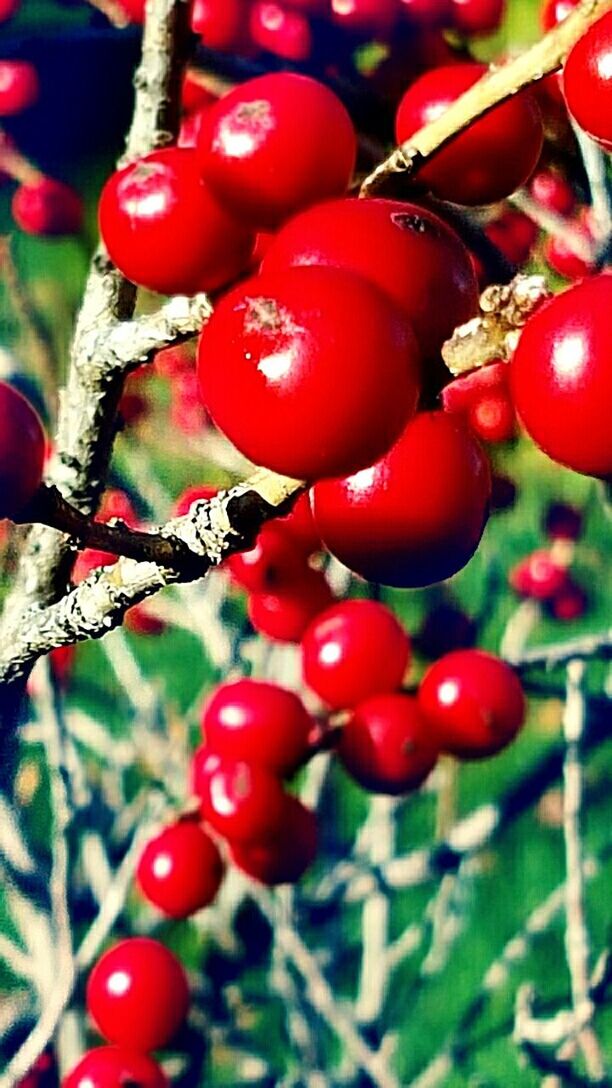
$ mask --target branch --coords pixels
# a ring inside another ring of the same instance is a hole
[[[598,633],[579,636],[573,639],[562,642],[534,647],[514,654],[506,653],[505,658],[513,667],[521,670],[536,666],[543,666],[551,668],[557,665],[566,664],[573,659],[586,658],[597,656],[608,658],[612,652],[612,627]]]
[[[569,16],[529,50],[501,68],[492,68],[472,87],[446,109],[442,115],[413,135],[399,147],[364,180],[360,196],[370,196],[392,175],[399,173],[415,174],[431,157],[454,137],[466,129],[472,122],[521,90],[558,69],[573,45],[593,22],[599,19],[610,6],[610,0],[583,0]]]

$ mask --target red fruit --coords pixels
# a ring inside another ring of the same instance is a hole
[[[135,634],[146,637],[157,637],[164,633],[166,629],[166,623],[161,619],[148,610],[146,606],[138,604],[128,609],[124,617],[124,622],[125,628]]]
[[[126,523],[129,527],[136,527],[138,519],[131,501],[127,494],[119,488],[109,488],[103,495],[100,504],[100,508],[95,520],[105,522],[114,519],[119,519]]]
[[[144,24],[145,16],[145,0],[118,0],[119,6],[128,22],[140,25]]]
[[[365,600],[354,600],[338,603],[319,615],[305,632],[302,644],[302,666],[304,681],[325,702],[332,708],[350,707],[376,694],[394,690],[400,687],[410,660],[410,642],[402,626],[387,607],[377,602]]]
[[[254,242],[253,237],[218,204],[201,179],[195,152],[189,149],[167,148],[150,154],[118,171],[106,182],[100,199],[99,216],[101,234],[112,260],[126,277],[139,285],[162,294],[192,294],[198,291],[214,290],[235,277],[248,263]]]
[[[285,59],[298,62],[308,60],[312,51],[312,35],[308,19],[299,12],[286,10],[283,6],[263,0],[258,0],[253,5],[250,12],[249,27],[252,40],[259,47]]]
[[[502,22],[505,14],[505,0],[452,0],[452,10],[455,27],[460,32],[467,35],[475,35],[488,34],[498,29]]]
[[[77,556],[72,573],[72,581],[74,585],[78,585],[95,570],[100,567],[104,567],[114,565],[117,561],[118,556],[113,553],[103,551],[99,549],[86,548]]]
[[[438,750],[428,725],[421,713],[415,697],[399,694],[385,694],[372,697],[357,706],[343,729],[337,750],[340,759],[348,773],[365,789],[373,792],[394,795],[403,794],[418,787],[428,776],[436,762]]]
[[[198,355],[198,373],[203,402],[217,425],[246,457],[257,464],[297,479],[312,480],[361,468],[389,448],[416,407],[418,392],[418,350],[408,323],[385,296],[365,280],[336,269],[309,267],[283,270],[247,282],[223,298],[201,334]]]
[[[510,386],[515,407],[530,437],[554,460],[588,476],[605,477],[612,473],[612,443],[610,427],[609,406],[612,399],[612,386],[610,313],[612,308],[612,275],[602,273],[572,287],[545,303],[526,323],[510,365]]]
[[[455,232],[434,214],[413,204],[383,199],[344,199],[317,205],[291,220],[272,241],[263,263],[262,271],[280,273],[289,265],[325,265],[361,275],[384,291],[409,318],[425,357],[435,354],[457,326],[469,320],[478,310],[478,289],[469,253]],[[437,306],[436,300],[444,297],[444,307]]]
[[[417,415],[388,454],[370,468],[347,478],[320,482],[313,490],[313,511],[316,525],[327,548],[352,570],[373,582],[404,587],[424,586],[448,578],[466,564],[476,549],[486,523],[491,487],[489,462],[479,443],[461,418],[441,412],[428,412]]]
[[[221,856],[214,842],[202,827],[192,820],[184,819],[168,827],[149,841],[142,854],[137,871],[137,881],[145,898],[167,915],[174,918],[184,918],[205,907],[213,901],[221,884],[224,868]]]
[[[32,106],[39,96],[39,84],[37,72],[34,66],[28,62],[16,60],[0,60],[0,117],[18,114]]]
[[[124,940],[111,947],[98,961],[88,979],[86,995],[87,1008],[99,1032],[109,1041],[140,1051],[148,1052],[166,1046],[186,1016],[189,1003],[189,991],[186,977],[180,962],[163,944],[150,938],[137,937]]]
[[[76,645],[67,645],[69,646],[58,647],[51,651],[49,655],[49,659],[54,677],[59,686],[65,689],[69,683],[73,669],[76,652]]]
[[[277,519],[276,523],[287,533],[291,536],[293,542],[304,554],[309,555],[321,549],[321,541],[316,529],[310,505],[309,497],[307,493],[300,495],[294,504],[290,514],[285,517]]]
[[[417,27],[442,27],[451,25],[453,20],[452,11],[453,4],[452,0],[400,0],[399,7],[400,13]]]
[[[195,361],[195,353],[191,344],[183,344],[162,349],[156,353],[154,363],[155,370],[160,377],[171,380],[193,369]]]
[[[510,209],[487,225],[484,232],[488,238],[511,263],[521,265],[528,259],[532,248],[537,240],[539,231],[537,226],[530,218],[519,211]]]
[[[301,11],[306,14],[311,15],[323,15],[328,13],[328,0],[283,0],[283,6]]]
[[[576,200],[573,189],[566,179],[558,172],[550,168],[543,168],[533,175],[529,187],[531,196],[545,207],[563,216],[571,215],[575,207]]]
[[[123,1047],[105,1046],[89,1050],[66,1077],[62,1080],[62,1088],[125,1088],[129,1084],[144,1088],[167,1088],[167,1080],[158,1064],[146,1055]]]
[[[280,780],[264,767],[239,760],[227,759],[206,748],[194,762],[194,787],[200,799],[203,818],[222,836],[232,842],[249,845],[273,837],[278,828],[282,825],[285,797]]]
[[[600,19],[591,25],[570,51],[563,70],[563,91],[569,112],[578,123],[580,127],[607,150],[612,152],[612,12],[608,12]]]
[[[507,442],[515,436],[516,418],[513,404],[506,390],[501,389],[485,396],[472,405],[468,413],[468,421],[471,428],[482,441],[493,443]]]
[[[511,742],[523,724],[526,709],[522,686],[517,676],[507,664],[493,655],[477,649],[451,651],[427,670],[418,691],[418,705],[442,750],[463,758],[482,758],[495,754]]]
[[[489,204],[507,197],[526,181],[538,161],[542,144],[542,123],[537,104],[529,92],[522,92],[492,110],[451,141],[419,172],[419,178],[440,198],[467,205]],[[396,121],[397,142],[403,143],[426,124],[443,114],[453,102],[486,73],[486,65],[466,63],[433,69],[421,76],[408,88],[399,106]]]
[[[595,260],[595,248],[592,234],[586,225],[577,220],[573,224],[577,232],[582,238],[588,249],[591,248],[593,255],[593,260],[588,260],[578,254],[560,237],[553,235],[547,238],[543,248],[544,256],[549,266],[560,275],[571,280],[578,280],[587,277],[594,268]]]
[[[181,88],[181,104],[183,111],[189,115],[197,111],[204,110],[217,101],[218,96],[202,83],[202,77],[196,69],[187,69],[183,77]]]
[[[203,736],[207,746],[224,758],[240,760],[259,765],[273,773],[282,776],[291,775],[307,756],[313,721],[296,694],[273,683],[254,679],[244,679],[219,686],[206,705],[202,719]]]
[[[588,597],[582,588],[568,579],[566,586],[548,603],[548,608],[553,618],[566,622],[570,622],[583,616],[588,605]]]
[[[276,594],[260,593],[251,594],[248,604],[248,616],[255,630],[273,640],[284,642],[300,642],[309,623],[324,609],[332,603],[333,597],[331,590],[323,574],[317,571],[308,569],[299,581],[293,584],[281,593]]]
[[[208,109],[208,104],[202,108],[196,108],[182,118],[176,145],[180,148],[192,149],[196,148],[203,117]]]
[[[214,497],[218,492],[218,488],[203,485],[201,486],[195,486],[185,489],[176,501],[173,510],[173,516],[177,517],[186,515],[189,511],[193,503],[199,500],[208,500]]]
[[[582,533],[583,519],[581,511],[575,507],[563,502],[556,502],[550,504],[546,512],[544,526],[547,536],[553,540],[557,539],[574,541],[579,539]]]
[[[387,34],[393,27],[399,15],[397,0],[331,0],[332,20],[344,29],[360,33]]]
[[[78,193],[65,183],[49,178],[43,178],[36,182],[20,185],[15,192],[12,200],[11,209],[14,220],[21,229],[29,234],[47,236],[57,236],[78,234],[82,227],[84,210],[82,199]]]
[[[191,11],[191,28],[194,33],[200,35],[203,43],[207,48],[217,51],[236,51],[244,32],[244,27],[247,16],[247,10],[244,0],[193,0]]]
[[[21,5],[21,0],[0,0],[0,22],[3,22],[7,21],[16,14]]]
[[[549,600],[566,588],[568,581],[567,569],[554,560],[550,553],[540,548],[514,566],[509,575],[509,581],[512,588],[522,596],[543,601]]]
[[[33,498],[41,483],[45,454],[46,437],[39,416],[28,400],[20,393],[5,382],[0,381],[0,418],[2,425],[0,444],[0,518],[16,518]]]
[[[350,183],[356,156],[356,136],[350,117],[339,99],[326,87],[310,77],[285,72],[271,74],[247,81],[228,93],[208,111],[201,128],[198,149],[203,177],[221,202],[238,217],[259,229],[273,229],[291,215],[316,201],[343,193]]]
[[[490,396],[506,388],[508,380],[508,367],[506,363],[494,361],[454,379],[442,390],[441,397],[445,412],[466,412],[483,398]]]
[[[275,592],[284,588],[290,588],[292,582],[298,581],[307,570],[304,554],[296,546],[292,537],[279,525],[271,523],[261,529],[252,548],[229,557],[225,565],[239,585],[252,592]]]
[[[580,0],[545,0],[540,15],[540,22],[544,31],[548,31],[564,20],[573,10],[577,5]]]
[[[314,860],[317,850],[317,823],[315,814],[294,797],[286,796],[283,814],[283,821],[274,837],[264,842],[243,846],[233,843],[230,848],[230,856],[235,865],[259,882],[271,886],[287,883],[296,883]]]

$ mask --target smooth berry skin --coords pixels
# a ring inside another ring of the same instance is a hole
[[[123,1047],[105,1046],[89,1050],[62,1081],[62,1088],[125,1088],[129,1084],[135,1085],[139,1088],[167,1088],[167,1080],[162,1070],[156,1062],[146,1055]]]
[[[202,816],[218,834],[230,841],[248,845],[259,842],[273,836],[282,822],[285,795],[279,778],[264,767],[241,760],[227,759],[205,746],[194,761],[194,788],[201,801]]]
[[[261,680],[244,679],[220,685],[206,704],[202,719],[203,738],[207,746],[225,758],[242,760],[261,766],[274,774],[284,777],[293,774],[307,756],[313,721],[296,694],[273,683]]]
[[[302,672],[305,683],[331,708],[338,709],[352,706],[378,693],[392,691],[400,687],[410,660],[410,642],[404,630],[389,608],[377,602],[365,600],[354,600],[339,603],[319,615],[306,631],[302,643]]]
[[[189,990],[184,970],[177,958],[162,943],[149,938],[137,937],[121,941],[109,949],[98,961],[88,979],[86,995],[87,1008],[99,1032],[110,1042],[146,1053],[163,1047],[170,1041],[185,1018],[189,1004]]]
[[[195,151],[184,148],[169,148],[154,152],[116,172],[105,184],[99,205],[99,221],[102,238],[112,260],[127,278],[138,285],[161,294],[193,294],[199,291],[212,291],[233,279],[248,263],[255,239],[221,207],[201,179]]]
[[[451,25],[453,21],[452,10],[452,0],[399,0],[399,7],[400,15],[415,27],[426,28],[445,27]]]
[[[606,478],[612,473],[612,442],[610,430],[609,407],[612,397],[612,386],[610,314],[612,306],[612,274],[602,273],[575,285],[544,304],[527,322],[510,363],[510,385],[513,402],[525,429],[535,443],[552,459],[582,474]]]
[[[0,518],[16,519],[34,496],[41,482],[45,456],[46,439],[42,424],[36,411],[24,396],[5,382],[0,382],[0,419],[2,423],[0,442]]]
[[[297,547],[293,537],[279,525],[272,523],[261,528],[252,548],[229,557],[225,563],[233,578],[241,587],[251,592],[274,592],[290,587],[292,583],[301,579],[307,569],[304,553]]]
[[[449,412],[467,412],[483,398],[498,392],[506,388],[508,380],[508,365],[503,362],[492,361],[484,366],[473,370],[452,380],[442,391],[441,398],[444,409]]]
[[[356,136],[350,117],[340,100],[326,87],[310,77],[285,72],[266,75],[246,82],[227,94],[207,112],[200,130],[198,150],[202,175],[216,196],[227,208],[254,228],[273,230],[291,215],[316,202],[345,192],[351,180],[356,154]]]
[[[521,596],[538,601],[549,601],[566,588],[568,584],[568,575],[566,567],[556,562],[551,553],[543,549],[538,549],[514,566],[509,574],[509,582],[512,588]]]
[[[486,454],[462,418],[441,412],[427,412],[416,415],[390,452],[370,468],[343,479],[319,482],[313,489],[313,513],[324,544],[342,562],[356,573],[373,582],[405,588],[429,585],[448,578],[462,568],[474,554],[486,524],[491,490],[490,467]]]
[[[297,883],[315,859],[318,845],[317,822],[315,814],[294,797],[287,795],[283,812],[283,818],[275,836],[263,842],[247,846],[231,843],[230,856],[234,864],[252,878],[267,886]]]
[[[206,485],[200,486],[193,486],[185,489],[176,501],[173,510],[173,515],[177,517],[186,515],[195,501],[207,501],[211,499],[218,493],[218,488]]]
[[[497,30],[503,20],[505,13],[505,0],[452,0],[452,15],[455,28],[462,34],[476,36],[489,34]]]
[[[381,694],[364,701],[355,708],[343,729],[337,750],[341,762],[352,778],[368,791],[390,795],[400,795],[415,789],[425,781],[436,763],[438,750],[428,725],[421,713],[415,697],[399,694]]]
[[[362,276],[385,292],[403,312],[411,323],[425,358],[436,353],[455,328],[473,316],[478,310],[478,287],[469,253],[457,234],[436,215],[413,204],[387,199],[342,199],[317,205],[290,220],[273,239],[262,264],[262,272],[281,272],[285,267],[318,265],[341,269]],[[435,299],[445,299],[444,308],[436,305]]]
[[[558,172],[549,168],[543,168],[533,175],[529,185],[529,190],[532,197],[545,207],[556,212],[560,215],[567,216],[571,215],[575,208],[576,198],[573,189],[567,180]]]
[[[247,11],[243,0],[194,0],[191,9],[191,30],[201,37],[203,45],[212,50],[223,52],[234,50],[243,35]]]
[[[563,91],[569,112],[582,128],[607,151],[612,151],[612,11],[591,25],[573,47],[568,56],[563,71]]]
[[[286,517],[277,519],[276,524],[289,534],[296,547],[307,556],[321,549],[321,541],[316,529],[312,514],[308,493],[303,493],[295,502],[291,511]]]
[[[39,85],[38,76],[35,68],[30,62],[15,60],[0,60],[0,117],[16,115],[31,107],[36,101],[39,95]]]
[[[516,417],[513,404],[506,390],[501,389],[483,397],[470,407],[467,418],[472,431],[484,442],[496,444],[510,441],[516,434]]]
[[[363,468],[390,447],[415,409],[419,390],[419,350],[407,320],[378,289],[361,278],[337,269],[307,267],[281,270],[244,283],[223,298],[201,334],[198,352],[198,372],[202,401],[219,429],[254,463],[296,479],[313,480]]]
[[[509,665],[493,655],[477,649],[466,649],[449,653],[431,666],[422,680],[418,694],[418,703],[421,711],[432,730],[441,750],[463,759],[480,759],[496,754],[512,741],[523,724],[526,708],[525,699],[520,681]]]
[[[305,61],[311,56],[313,44],[311,28],[307,18],[299,12],[286,10],[284,6],[264,0],[257,0],[250,9],[249,27],[252,40],[258,47],[284,59],[297,62]]]
[[[313,570],[307,570],[301,579],[280,593],[254,593],[250,595],[247,612],[251,623],[255,630],[272,641],[296,643],[300,642],[310,622],[333,602],[333,595],[323,573]]]
[[[551,30],[565,19],[574,9],[580,0],[545,0],[540,15],[540,20],[542,28],[545,32]]]
[[[537,240],[539,231],[537,225],[528,217],[516,209],[509,209],[485,227],[484,232],[487,237],[512,264],[523,265],[528,259],[532,249]]]
[[[581,234],[584,241],[593,251],[593,260],[585,259],[574,251],[562,238],[551,235],[546,238],[543,248],[543,255],[548,265],[559,275],[568,280],[575,281],[583,279],[591,273],[594,267],[594,241],[593,236],[584,223],[578,221],[573,224],[576,230]]]
[[[331,0],[331,6],[332,20],[343,29],[358,33],[369,33],[386,35],[392,30],[399,16],[399,7],[396,0]]]
[[[535,99],[527,92],[523,92],[496,107],[452,140],[419,173],[419,179],[439,198],[466,205],[486,205],[507,197],[525,182],[537,164],[542,146],[542,122]],[[399,143],[404,143],[422,127],[444,113],[448,107],[487,72],[486,65],[467,63],[433,69],[421,76],[409,87],[401,101],[396,118],[396,134]]]
[[[137,871],[137,882],[144,897],[167,916],[174,918],[185,918],[210,904],[214,899],[220,887],[224,870],[222,858],[215,844],[206,831],[193,820],[185,819],[167,827],[148,842],[141,856]]]
[[[11,207],[13,217],[17,225],[26,233],[42,236],[67,236],[79,234],[83,225],[84,209],[82,197],[66,183],[49,178],[43,178],[39,181],[19,186],[13,197]]]

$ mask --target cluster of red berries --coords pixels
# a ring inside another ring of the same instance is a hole
[[[575,545],[580,536],[582,528],[582,516],[579,510],[565,503],[552,503],[545,517],[544,529],[551,543],[549,548],[538,549],[527,556],[513,567],[509,575],[510,585],[521,597],[540,602],[552,618],[563,621],[571,621],[583,616],[589,602],[586,592],[571,574],[571,565],[574,558]]]

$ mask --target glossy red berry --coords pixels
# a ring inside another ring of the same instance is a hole
[[[184,918],[203,908],[213,901],[220,886],[223,875],[223,863],[218,849],[206,831],[193,820],[185,819],[170,825],[148,842],[140,859],[137,871],[138,884],[145,898],[165,914],[174,918]]]
[[[179,961],[163,944],[150,938],[137,937],[124,940],[110,948],[95,965],[88,979],[86,997],[88,1010],[98,1030],[109,1041],[144,1053],[166,1046],[186,1016],[189,1003],[189,991],[185,973]]]
[[[612,388],[610,311],[612,306],[612,274],[601,273],[576,285],[545,303],[527,322],[510,364],[511,393],[517,411],[528,434],[552,459],[586,475],[605,477],[612,473],[612,441],[609,416]]]
[[[565,622],[571,622],[583,616],[588,606],[588,598],[584,590],[578,585],[569,579],[566,585],[548,604],[548,610],[553,618]]]
[[[452,0],[452,16],[456,29],[463,34],[476,36],[489,34],[498,29],[502,22],[505,14],[505,0]]]
[[[587,226],[577,220],[573,225],[578,235],[584,243],[586,254],[591,251],[592,255],[591,259],[584,255],[577,253],[574,248],[570,246],[564,238],[556,235],[549,236],[544,243],[543,255],[548,265],[559,275],[569,280],[579,280],[585,278],[593,271],[595,264],[595,247],[593,237]]]
[[[14,115],[19,113],[32,106],[39,96],[39,84],[38,77],[35,67],[27,61],[11,60],[0,60],[0,117]]]
[[[167,1088],[168,1083],[162,1070],[156,1062],[147,1055],[123,1047],[105,1046],[89,1050],[66,1077],[62,1080],[62,1088],[125,1088],[129,1084],[144,1088]]]
[[[288,795],[285,800],[282,820],[275,835],[263,842],[245,846],[234,843],[230,845],[230,856],[235,865],[257,881],[269,886],[297,882],[313,862],[317,851],[317,822],[315,814],[297,799]]]
[[[14,194],[11,207],[13,217],[17,225],[26,233],[45,236],[57,236],[78,234],[82,227],[84,211],[83,202],[79,194],[67,184],[50,178],[42,178],[38,181],[20,185]]]
[[[410,642],[403,628],[391,611],[381,603],[365,600],[353,600],[338,603],[319,615],[305,632],[302,644],[302,670],[305,683],[326,703],[333,708],[350,707],[378,693],[392,691],[400,687],[408,666],[410,655]]]
[[[568,581],[567,569],[557,561],[550,552],[543,549],[538,549],[514,566],[509,574],[509,581],[512,588],[522,596],[536,600],[545,601],[550,600],[566,588]]]
[[[279,776],[291,775],[307,756],[313,722],[298,696],[274,683],[252,679],[243,679],[223,684],[217,688],[205,706],[202,722],[203,737],[207,746],[225,758],[242,760],[259,765]]]
[[[559,172],[550,168],[543,168],[534,174],[529,185],[529,190],[532,197],[545,207],[564,216],[570,215],[574,210],[576,202],[576,197],[570,184]]]
[[[221,835],[231,841],[246,844],[263,841],[274,834],[282,822],[285,795],[279,778],[261,765],[250,764],[242,760],[227,759],[203,746],[194,761],[194,788],[201,802],[203,818]]]
[[[387,450],[415,409],[419,388],[419,352],[411,330],[403,316],[378,289],[361,278],[337,269],[309,267],[281,270],[245,283],[223,298],[201,334],[198,355],[198,373],[203,402],[216,424],[246,457],[257,464],[297,479],[311,480],[359,469]]]
[[[191,30],[201,37],[203,45],[209,49],[222,52],[235,50],[244,34],[245,21],[248,17],[247,8],[243,0],[193,0],[191,11]]]
[[[312,514],[308,493],[303,493],[295,502],[290,513],[286,516],[278,519],[276,523],[284,529],[291,537],[294,543],[304,554],[309,555],[321,548],[321,541],[316,529]]]
[[[549,31],[565,19],[573,10],[577,5],[580,0],[545,0],[540,13],[540,22],[544,31]]]
[[[46,439],[42,424],[36,411],[24,396],[5,382],[0,382],[0,418],[2,425],[0,444],[0,518],[16,518],[34,496],[41,482],[45,455]]]
[[[339,99],[324,85],[307,76],[285,72],[266,75],[246,82],[224,96],[207,114],[201,129],[198,146],[201,167],[204,178],[220,201],[237,216],[259,229],[273,229],[297,211],[327,197],[343,194],[350,182],[356,156],[356,136],[350,117]]]
[[[451,141],[419,173],[419,178],[440,198],[467,205],[489,204],[507,197],[526,181],[538,161],[542,144],[542,124],[537,104],[529,92],[522,92],[492,110]],[[399,106],[396,121],[397,142],[403,143],[428,122],[444,113],[447,107],[485,74],[486,66],[474,63],[465,63],[433,69],[418,78],[407,90]]]
[[[402,16],[416,27],[422,28],[449,27],[453,23],[452,6],[452,0],[399,0],[399,11]]]
[[[484,366],[457,377],[446,385],[442,392],[441,397],[444,409],[449,412],[467,412],[484,397],[494,394],[507,387],[509,373],[507,364],[500,361],[493,361]]]
[[[537,225],[527,216],[515,209],[509,209],[495,220],[486,226],[484,232],[488,238],[511,263],[521,265],[526,262],[534,245],[537,240],[539,231]]]
[[[310,25],[307,18],[300,12],[287,10],[283,5],[265,0],[256,0],[250,11],[249,26],[251,38],[258,47],[284,59],[296,62],[306,61],[311,55],[313,43]]]
[[[462,758],[481,758],[495,754],[513,740],[524,721],[525,713],[525,699],[520,681],[509,665],[493,655],[477,649],[465,649],[447,654],[428,669],[421,683],[418,694],[418,704],[441,749]]]
[[[325,265],[361,275],[384,291],[403,311],[411,323],[424,355],[428,357],[436,352],[457,326],[465,322],[478,311],[478,287],[468,251],[454,231],[434,214],[413,204],[383,199],[342,199],[317,205],[290,220],[273,239],[263,262],[263,271],[279,273],[288,266]],[[436,306],[436,300],[444,297],[444,307]]]
[[[169,148],[154,152],[118,171],[107,181],[100,200],[99,217],[101,234],[112,260],[126,277],[139,285],[164,294],[188,294],[215,289],[234,278],[248,263],[255,239],[219,205],[201,179],[195,152],[189,149]]]
[[[248,606],[248,616],[255,630],[271,640],[283,642],[300,642],[310,621],[333,602],[333,594],[323,574],[318,571],[307,569],[301,579],[277,594],[265,593],[254,593],[250,595]]]
[[[137,25],[143,25],[145,17],[145,0],[118,0],[118,5],[127,21]]]
[[[597,22],[593,23],[574,45],[567,58],[563,72],[563,91],[569,112],[583,130],[596,140],[608,151],[612,151],[612,12],[607,12]]]
[[[507,442],[515,436],[516,430],[516,416],[510,396],[505,388],[501,388],[495,392],[483,396],[470,407],[467,416],[468,423],[475,434],[484,442],[495,443]]]
[[[307,569],[304,554],[297,546],[290,534],[278,524],[270,523],[261,529],[252,548],[231,556],[226,560],[225,565],[239,585],[252,592],[275,592],[290,587],[291,583],[301,578]]]
[[[342,28],[353,32],[373,34],[388,34],[392,29],[399,15],[399,7],[396,0],[331,0],[332,19]]]
[[[463,567],[475,552],[486,523],[491,486],[489,462],[479,443],[461,418],[441,412],[418,413],[389,453],[371,467],[344,479],[320,482],[313,490],[313,510],[316,523],[326,547],[352,570],[373,582],[404,587],[422,586],[446,579]]]
[[[418,787],[428,776],[436,762],[438,749],[432,738],[432,733],[419,708],[415,697],[399,694],[381,694],[373,697],[356,706],[343,730],[337,750],[340,760],[350,775],[364,788],[373,792],[394,795],[402,794]]]

